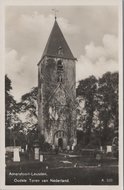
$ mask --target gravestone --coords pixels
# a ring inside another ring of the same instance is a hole
[[[35,160],[39,160],[39,155],[40,157],[39,152],[39,147],[35,147],[34,150],[34,158]]]
[[[108,145],[107,148],[107,153],[112,152],[112,146]]]
[[[101,145],[100,147],[100,151],[103,151],[103,147]]]
[[[40,155],[40,162],[43,162],[43,155]]]
[[[24,149],[22,147],[21,152],[24,153]]]
[[[55,150],[55,145],[52,145],[52,150]]]
[[[72,151],[73,151],[75,146],[73,144],[72,147]]]
[[[28,148],[28,145],[26,143],[26,147],[25,149],[27,152]]]
[[[70,150],[70,146],[67,146],[67,150],[69,151]]]
[[[14,148],[14,152],[13,161],[16,162],[20,162],[20,161],[19,148]]]

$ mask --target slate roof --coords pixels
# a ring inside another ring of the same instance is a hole
[[[52,56],[59,57],[63,58],[68,59],[76,60],[73,55],[67,43],[59,26],[55,18],[54,26],[53,27],[50,35],[45,48],[43,53],[42,58],[45,56]]]

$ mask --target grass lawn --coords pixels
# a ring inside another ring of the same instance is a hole
[[[6,166],[6,185],[117,185],[118,183],[118,171],[117,160],[112,158],[108,158],[102,159],[102,160],[99,164],[96,159],[92,158],[83,157],[83,156],[72,157],[68,155],[60,154],[56,155],[44,155],[44,159],[43,163],[36,161],[32,160],[28,161],[23,160],[20,162],[8,162]],[[100,164],[99,166],[97,165]]]

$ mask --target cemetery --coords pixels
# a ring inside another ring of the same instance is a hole
[[[48,152],[41,152],[39,148],[35,144],[33,151],[29,153],[28,150],[24,150],[19,147],[10,148],[10,150],[7,150],[6,159],[6,183],[10,185],[37,185],[44,185],[55,184],[53,185],[62,184],[66,185],[75,184],[90,184],[94,185],[99,184],[107,185],[118,184],[118,169],[117,162],[118,164],[117,158],[112,155],[110,146],[105,154],[104,151],[92,149],[83,149],[80,154],[74,150],[58,151],[52,150]]]

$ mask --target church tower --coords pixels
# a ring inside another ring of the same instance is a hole
[[[62,33],[55,17],[55,21],[50,35],[44,51],[41,59],[38,64],[38,124],[40,133],[44,135],[46,141],[52,145],[57,146],[62,149],[66,149],[68,145],[71,146],[76,144],[76,122],[75,101],[76,97],[75,76],[76,75],[75,70],[75,62],[76,60],[73,55]]]

